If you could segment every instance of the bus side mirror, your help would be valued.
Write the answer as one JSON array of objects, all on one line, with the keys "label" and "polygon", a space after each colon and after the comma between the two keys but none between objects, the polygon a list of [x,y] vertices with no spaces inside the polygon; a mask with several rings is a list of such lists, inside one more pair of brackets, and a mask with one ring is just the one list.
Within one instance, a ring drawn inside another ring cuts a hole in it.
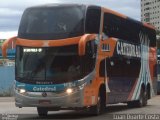
[{"label": "bus side mirror", "polygon": [[10,42],[12,42],[16,41],[16,38],[18,37],[14,37],[10,38],[6,40],[5,41],[2,45],[1,49],[2,47],[2,55],[5,59],[7,56],[7,49]]},{"label": "bus side mirror", "polygon": [[78,48],[79,56],[81,56],[85,55],[85,54],[86,50],[85,52],[86,48],[86,44],[87,42],[95,39],[96,37],[96,35],[94,34],[86,34],[82,36],[78,44]]}]

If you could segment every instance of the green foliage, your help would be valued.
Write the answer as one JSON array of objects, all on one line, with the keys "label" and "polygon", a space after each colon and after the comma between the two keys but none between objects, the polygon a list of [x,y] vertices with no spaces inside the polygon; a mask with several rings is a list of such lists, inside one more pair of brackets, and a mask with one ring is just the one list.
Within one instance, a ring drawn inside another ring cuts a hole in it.
[{"label": "green foliage", "polygon": [[0,39],[0,47],[2,45],[5,40],[6,39]]},{"label": "green foliage", "polygon": [[158,29],[156,32],[157,35],[160,35],[160,31]]}]

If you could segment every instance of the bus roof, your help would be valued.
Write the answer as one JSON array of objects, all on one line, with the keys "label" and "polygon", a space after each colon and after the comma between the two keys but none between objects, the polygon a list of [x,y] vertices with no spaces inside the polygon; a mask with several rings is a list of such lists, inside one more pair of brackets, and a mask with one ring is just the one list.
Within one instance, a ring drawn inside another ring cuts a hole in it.
[{"label": "bus roof", "polygon": [[53,3],[51,4],[46,4],[40,5],[29,7],[29,9],[32,8],[46,8],[59,7],[65,7],[78,6],[87,6],[83,4],[67,4],[57,3]]},{"label": "bus roof", "polygon": [[96,5],[92,5],[78,4],[73,4],[59,3],[53,3],[51,4],[46,4],[37,6],[29,7],[32,8],[43,8],[50,7],[48,8],[53,7],[63,7],[78,6],[85,6],[86,8],[90,6],[95,7],[99,7],[100,8],[105,12],[110,13],[123,18],[126,19],[127,19],[141,25],[143,25],[143,26],[148,28],[151,29],[155,30],[156,28],[153,26],[149,24],[140,22],[140,21],[133,19],[125,15],[110,9],[103,7],[98,6]]}]

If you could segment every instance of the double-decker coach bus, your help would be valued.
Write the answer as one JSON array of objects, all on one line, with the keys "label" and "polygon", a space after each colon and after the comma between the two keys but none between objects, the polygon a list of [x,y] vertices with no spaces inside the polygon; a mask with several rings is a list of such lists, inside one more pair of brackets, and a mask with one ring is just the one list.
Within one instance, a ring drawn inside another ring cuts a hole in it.
[{"label": "double-decker coach bus", "polygon": [[50,4],[41,6],[31,7],[25,10],[21,20],[17,37],[6,40],[2,47],[4,58],[6,54],[7,45],[9,41],[16,41],[16,48],[15,83],[15,103],[17,107],[37,107],[38,114],[41,116],[47,115],[48,111],[66,109],[77,109],[86,108],[93,114],[98,115],[104,111],[106,104],[121,103],[128,103],[129,106],[141,107],[147,105],[147,100],[151,98],[156,92],[156,36],[154,27],[134,20],[126,16],[111,10],[101,7],[92,5],[66,4]]}]

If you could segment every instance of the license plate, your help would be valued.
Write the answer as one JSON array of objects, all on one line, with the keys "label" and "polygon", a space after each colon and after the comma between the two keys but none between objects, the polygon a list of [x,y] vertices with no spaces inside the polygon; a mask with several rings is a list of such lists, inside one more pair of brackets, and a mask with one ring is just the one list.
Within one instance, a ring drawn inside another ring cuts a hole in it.
[{"label": "license plate", "polygon": [[51,101],[49,100],[39,100],[39,104],[46,105],[50,105],[51,103]]}]

